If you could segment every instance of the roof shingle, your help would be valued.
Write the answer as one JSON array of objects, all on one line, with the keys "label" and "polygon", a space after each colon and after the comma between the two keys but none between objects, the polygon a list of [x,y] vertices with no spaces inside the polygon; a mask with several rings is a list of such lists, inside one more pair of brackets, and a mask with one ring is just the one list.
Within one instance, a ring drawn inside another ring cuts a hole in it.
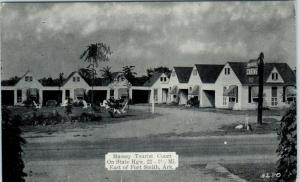
[{"label": "roof shingle", "polygon": [[179,83],[188,83],[193,67],[174,67]]}]

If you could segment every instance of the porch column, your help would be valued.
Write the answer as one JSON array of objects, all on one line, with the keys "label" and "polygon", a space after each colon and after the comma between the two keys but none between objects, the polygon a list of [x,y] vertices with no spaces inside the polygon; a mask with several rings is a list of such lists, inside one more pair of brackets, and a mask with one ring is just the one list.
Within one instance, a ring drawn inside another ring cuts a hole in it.
[{"label": "porch column", "polygon": [[152,87],[150,95],[151,103],[152,103],[151,106],[152,104],[151,111],[153,114],[154,112],[154,107],[155,103],[154,96],[154,90]]},{"label": "porch column", "polygon": [[118,94],[119,88],[114,88],[114,99],[118,99]]},{"label": "porch column", "polygon": [[107,89],[106,99],[107,101],[110,97],[110,89]]},{"label": "porch column", "polygon": [[64,103],[65,99],[66,101],[65,94],[66,96],[65,92],[67,92],[63,89],[61,89],[62,93],[62,97],[60,98],[62,98],[62,102],[60,103]]},{"label": "porch column", "polygon": [[131,101],[132,97],[132,88],[129,88],[129,98]]},{"label": "porch column", "polygon": [[18,104],[17,103],[17,89],[14,89],[14,105]]},{"label": "porch column", "polygon": [[199,91],[200,89],[199,98],[199,103],[200,101],[199,107],[203,107],[203,91],[200,87]]},{"label": "porch column", "polygon": [[43,90],[41,89],[39,89],[39,100],[41,106],[43,103]]}]

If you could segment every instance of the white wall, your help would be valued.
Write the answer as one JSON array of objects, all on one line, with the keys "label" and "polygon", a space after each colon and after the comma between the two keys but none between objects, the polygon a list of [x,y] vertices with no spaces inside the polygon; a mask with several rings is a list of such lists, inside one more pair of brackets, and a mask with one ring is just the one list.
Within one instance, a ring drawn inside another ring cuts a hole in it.
[{"label": "white wall", "polygon": [[[236,110],[241,109],[242,91],[242,87],[241,83],[236,75],[228,63],[227,63],[222,70],[215,84],[215,104],[216,108],[227,108],[232,107],[232,109]],[[233,85],[239,86],[238,87],[238,102],[233,104],[232,106],[229,105],[229,101],[227,96],[227,104],[225,105],[223,105],[223,92],[224,86],[230,87],[228,86]],[[230,73],[229,75],[225,75],[225,68],[230,68]]]}]

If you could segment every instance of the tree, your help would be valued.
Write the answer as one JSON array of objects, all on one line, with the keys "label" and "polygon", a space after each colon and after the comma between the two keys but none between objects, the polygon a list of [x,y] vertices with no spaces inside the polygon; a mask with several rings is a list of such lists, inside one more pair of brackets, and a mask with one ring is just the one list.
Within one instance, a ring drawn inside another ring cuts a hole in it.
[{"label": "tree", "polygon": [[12,115],[11,111],[5,108],[2,108],[2,163],[3,181],[10,182],[18,181],[19,182],[23,182],[25,181],[24,177],[28,175],[27,174],[23,172],[24,166],[25,168],[24,163],[22,159],[22,154],[23,152],[22,147],[26,142],[21,136],[22,132],[20,128],[21,120],[19,116],[12,116]]},{"label": "tree", "polygon": [[297,128],[296,123],[297,125],[296,114],[296,104],[292,104],[291,106],[284,116],[282,117],[279,131],[278,133],[278,137],[280,141],[278,148],[276,152],[278,153],[280,157],[278,161],[277,162],[277,173],[281,174],[280,178],[277,180],[282,182],[289,181],[295,181],[297,173],[297,146],[296,148],[297,142]]},{"label": "tree", "polygon": [[168,77],[171,73],[171,70],[167,67],[161,66],[159,67],[147,69],[147,75],[149,79],[154,73],[164,73],[168,75]]},{"label": "tree", "polygon": [[122,70],[124,76],[131,84],[135,84],[135,75],[138,73],[134,72],[134,70],[135,66],[124,66],[123,68],[123,72]]},{"label": "tree", "polygon": [[91,99],[91,103],[93,107],[93,93],[94,81],[97,73],[96,70],[99,64],[99,62],[105,62],[110,60],[109,56],[113,53],[112,52],[109,46],[104,43],[101,42],[99,43],[90,44],[80,57],[82,60],[88,63],[88,66],[85,68],[90,71],[89,72],[91,75],[91,84],[92,88]]},{"label": "tree", "polygon": [[100,68],[100,72],[102,72],[101,76],[106,79],[110,81],[109,82],[113,81],[113,75],[111,71],[111,67],[107,66],[105,68],[104,66],[101,70]]}]

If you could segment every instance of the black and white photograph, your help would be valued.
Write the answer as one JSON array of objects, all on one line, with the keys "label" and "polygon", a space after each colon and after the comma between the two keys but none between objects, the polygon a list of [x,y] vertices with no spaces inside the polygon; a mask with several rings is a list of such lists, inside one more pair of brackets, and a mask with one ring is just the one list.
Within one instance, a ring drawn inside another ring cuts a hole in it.
[{"label": "black and white photograph", "polygon": [[2,181],[7,182],[227,182],[295,182],[297,177],[296,64],[296,14],[295,1],[228,1],[152,2],[1,2],[1,35],[0,39],[1,57]]}]

